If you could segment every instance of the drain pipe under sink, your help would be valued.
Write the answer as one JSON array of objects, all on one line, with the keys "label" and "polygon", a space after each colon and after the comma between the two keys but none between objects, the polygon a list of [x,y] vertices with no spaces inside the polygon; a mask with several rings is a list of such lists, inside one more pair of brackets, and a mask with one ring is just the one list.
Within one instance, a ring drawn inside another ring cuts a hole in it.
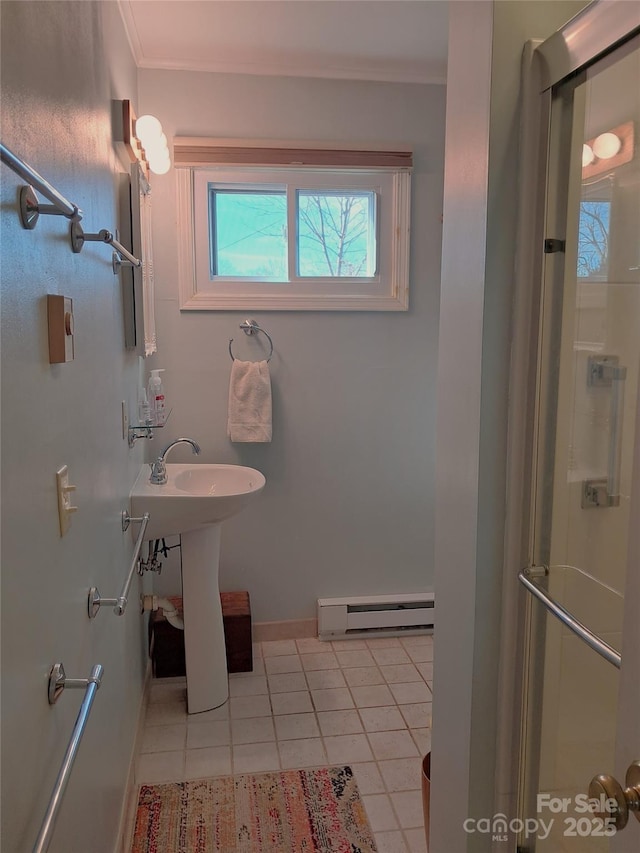
[{"label": "drain pipe under sink", "polygon": [[166,598],[160,598],[155,595],[144,595],[142,598],[142,612],[149,611],[156,611],[160,608],[162,608],[164,616],[172,626],[180,630],[184,630],[184,621],[179,616],[174,604]]}]

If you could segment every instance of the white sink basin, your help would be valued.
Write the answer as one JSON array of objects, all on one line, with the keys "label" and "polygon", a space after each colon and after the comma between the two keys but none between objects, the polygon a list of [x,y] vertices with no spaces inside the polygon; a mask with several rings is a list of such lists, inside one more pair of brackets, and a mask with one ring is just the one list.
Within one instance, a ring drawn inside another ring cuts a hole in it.
[{"label": "white sink basin", "polygon": [[240,512],[265,486],[265,477],[257,470],[242,466],[218,464],[166,464],[167,484],[159,485],[149,483],[150,467],[146,465],[142,467],[130,495],[131,515],[137,518],[149,511],[150,517],[146,532],[146,539],[159,539],[175,534],[181,534],[181,562],[185,652],[187,679],[187,706],[189,714],[203,712],[221,706],[229,697],[223,621],[218,584],[221,522]]},{"label": "white sink basin", "polygon": [[265,478],[258,470],[242,466],[219,464],[166,464],[168,482],[162,486],[149,483],[150,469],[147,464],[142,467],[131,493],[131,514],[137,518],[147,512],[151,513],[146,535],[150,539],[161,538],[197,529],[204,525],[217,524],[237,514],[265,487]]}]

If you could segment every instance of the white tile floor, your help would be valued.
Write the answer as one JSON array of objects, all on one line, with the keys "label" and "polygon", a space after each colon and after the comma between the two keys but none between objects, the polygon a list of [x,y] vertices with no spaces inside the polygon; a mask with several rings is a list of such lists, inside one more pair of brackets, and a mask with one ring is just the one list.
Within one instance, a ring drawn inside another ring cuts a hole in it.
[{"label": "white tile floor", "polygon": [[423,825],[421,782],[421,758],[430,749],[431,735],[432,636],[426,636],[324,642],[314,639],[267,642],[254,645],[254,672],[230,675],[230,699],[223,707],[197,715],[186,715],[185,679],[160,679],[152,683],[141,750],[136,763],[136,783],[156,783],[222,775],[347,763],[353,767],[380,853],[426,853]]}]

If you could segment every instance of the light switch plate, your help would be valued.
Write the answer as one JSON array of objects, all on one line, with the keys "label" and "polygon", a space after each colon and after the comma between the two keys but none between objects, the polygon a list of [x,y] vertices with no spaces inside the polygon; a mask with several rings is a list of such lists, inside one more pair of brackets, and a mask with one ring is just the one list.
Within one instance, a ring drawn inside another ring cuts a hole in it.
[{"label": "light switch plate", "polygon": [[74,324],[72,299],[63,296],[48,294],[47,299],[49,343],[49,360],[51,364],[68,362],[74,360]]},{"label": "light switch plate", "polygon": [[124,440],[128,439],[129,420],[128,411],[127,405],[125,401],[122,401],[121,406],[122,437]]},{"label": "light switch plate", "polygon": [[65,465],[56,472],[56,477],[58,504],[60,535],[64,536],[71,526],[71,516],[78,508],[72,505],[71,494],[75,491],[76,487],[69,484],[68,466]]}]

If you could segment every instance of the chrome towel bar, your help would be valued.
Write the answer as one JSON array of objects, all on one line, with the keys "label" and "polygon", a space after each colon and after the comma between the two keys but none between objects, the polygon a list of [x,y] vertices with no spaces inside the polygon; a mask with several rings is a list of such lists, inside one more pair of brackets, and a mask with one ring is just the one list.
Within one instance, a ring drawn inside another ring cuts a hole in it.
[{"label": "chrome towel bar", "polygon": [[85,688],[85,693],[60,770],[57,777],[40,830],[33,849],[33,853],[44,853],[48,850],[57,817],[93,702],[95,695],[101,684],[104,669],[100,664],[93,666],[89,679],[67,679],[62,664],[58,663],[53,666],[49,680],[49,703],[53,704],[65,688]]},{"label": "chrome towel bar", "polygon": [[[85,233],[77,220],[71,223],[71,238],[72,252],[79,253],[82,249],[84,242],[103,242],[110,245],[114,248],[116,253],[126,259],[132,266],[141,267],[141,260],[134,256],[114,238],[111,232],[106,229],[103,229],[96,233]],[[114,274],[117,274],[117,265],[114,260]]]},{"label": "chrome towel bar", "polygon": [[[273,354],[274,347],[272,339],[268,333],[258,325],[256,321],[252,319],[247,319],[244,321],[238,327],[244,331],[246,335],[250,336],[258,332],[262,332],[268,340],[270,345],[270,351],[266,361],[269,362]],[[233,362],[235,359],[232,349],[233,338],[229,340],[229,354]]]},{"label": "chrome towel bar", "polygon": [[526,568],[519,573],[518,578],[525,588],[546,607],[548,611],[558,619],[594,651],[617,668],[621,668],[621,655],[603,640],[591,631],[567,610],[557,602],[544,590],[532,581]]},{"label": "chrome towel bar", "polygon": [[[74,253],[79,253],[86,241],[103,242],[112,246],[115,251],[112,263],[114,275],[118,274],[123,259],[132,266],[141,267],[142,262],[128,251],[106,228],[96,233],[84,233],[80,221],[83,215],[78,206],[69,201],[37,172],[8,149],[4,144],[0,143],[0,160],[29,184],[22,187],[20,193],[20,216],[23,227],[28,230],[33,230],[36,226],[40,215],[61,215],[71,220],[70,235],[71,248]],[[40,204],[33,188],[50,201],[51,205]]]},{"label": "chrome towel bar", "polygon": [[[22,188],[21,197],[21,216],[24,227],[30,230],[35,227],[39,214],[62,215],[70,219],[80,220],[83,214],[76,205],[69,201],[63,196],[37,172],[8,149],[4,144],[0,143],[0,159],[4,163],[23,179],[31,186]],[[33,187],[52,203],[53,209],[39,204],[33,191]]]},{"label": "chrome towel bar", "polygon": [[125,581],[120,595],[116,598],[102,598],[97,587],[91,587],[88,598],[88,612],[89,618],[95,618],[101,606],[114,606],[114,613],[119,616],[123,615],[127,607],[129,591],[136,568],[141,575],[138,568],[140,560],[140,551],[145,538],[146,529],[149,521],[149,513],[145,513],[141,518],[131,518],[127,520],[141,523],[141,527],[135,544],[134,553],[128,575]]}]

